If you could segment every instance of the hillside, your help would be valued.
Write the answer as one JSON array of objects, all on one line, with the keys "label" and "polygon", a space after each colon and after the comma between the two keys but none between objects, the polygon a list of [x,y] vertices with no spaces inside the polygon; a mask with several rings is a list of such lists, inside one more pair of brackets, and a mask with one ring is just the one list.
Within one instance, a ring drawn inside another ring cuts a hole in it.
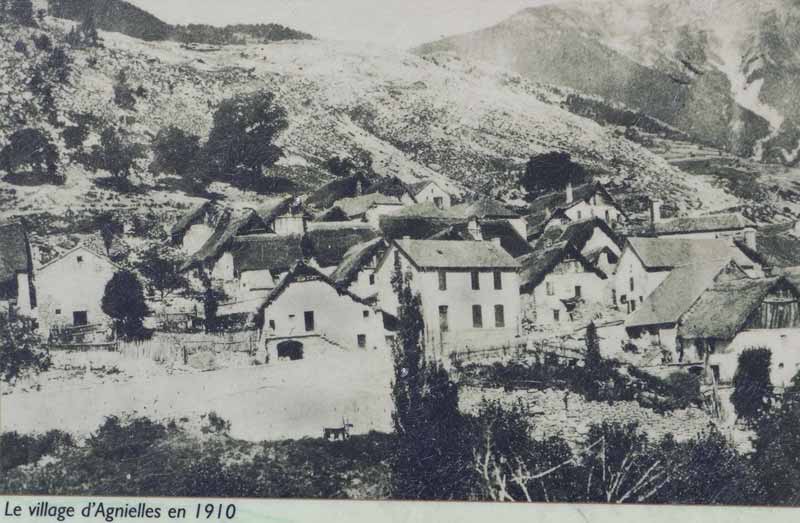
[{"label": "hillside", "polygon": [[[7,26],[0,41],[0,147],[5,146],[12,132],[30,126],[42,129],[55,140],[61,158],[58,170],[66,175],[65,186],[0,184],[4,214],[145,205],[147,201],[172,206],[187,199],[164,175],[147,171],[152,159],[148,144],[160,129],[171,124],[206,139],[216,107],[221,101],[238,93],[269,89],[288,113],[289,127],[279,138],[285,157],[267,174],[291,182],[298,192],[332,179],[323,164],[332,156],[369,152],[377,174],[400,176],[409,180],[430,176],[460,192],[466,187],[513,199],[516,176],[530,155],[555,150],[567,151],[591,171],[606,176],[631,211],[644,211],[644,195],[660,196],[679,208],[721,209],[747,203],[702,179],[689,176],[637,144],[623,138],[619,130],[575,115],[562,108],[569,91],[552,89],[488,67],[478,67],[455,58],[423,58],[405,52],[355,44],[309,40],[245,46],[226,46],[214,51],[192,50],[174,42],[145,42],[115,33],[101,32],[103,47],[67,49],[72,71],[68,83],[54,86],[55,113],[46,116],[41,97],[30,92],[32,66],[47,62],[48,53],[37,51],[30,42],[43,30]],[[98,184],[108,173],[94,172],[65,144],[64,129],[92,121],[85,144],[97,143],[103,127],[114,126],[121,128],[150,155],[138,161],[130,179],[142,189],[142,194],[121,195]],[[114,83],[122,70],[136,95],[133,109],[122,109],[114,101]],[[73,23],[48,17],[45,31],[60,45]],[[240,200],[255,197],[216,185],[212,189]],[[13,50],[19,41],[27,42],[27,54]]]},{"label": "hillside", "polygon": [[136,38],[149,41],[175,40],[175,41],[221,45],[252,43],[265,43],[273,41],[305,39],[311,39],[311,35],[276,24],[240,24],[232,26],[220,27],[194,24],[173,26],[163,21],[151,14],[123,0],[47,0],[50,14],[56,17],[81,22],[91,19],[99,29],[120,33]]},{"label": "hillside", "polygon": [[790,164],[800,161],[800,117],[797,91],[789,87],[800,69],[800,56],[797,51],[800,10],[794,1],[782,0],[759,2],[727,0],[711,3],[682,0],[677,2],[625,0],[619,2],[577,0],[552,6],[527,9],[490,28],[448,38],[419,47],[416,52],[426,56],[444,52],[470,59],[492,62],[534,80],[573,88],[579,91],[623,103],[685,131],[698,140],[725,149],[737,155]]}]

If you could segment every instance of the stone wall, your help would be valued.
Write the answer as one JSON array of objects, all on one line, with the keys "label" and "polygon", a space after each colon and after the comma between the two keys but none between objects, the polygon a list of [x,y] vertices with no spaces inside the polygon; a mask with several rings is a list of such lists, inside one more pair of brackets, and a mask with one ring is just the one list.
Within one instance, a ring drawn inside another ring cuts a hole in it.
[{"label": "stone wall", "polygon": [[623,423],[638,422],[643,431],[647,433],[651,440],[657,440],[670,433],[679,441],[687,440],[704,431],[714,420],[702,410],[695,408],[674,411],[663,415],[642,407],[632,401],[619,401],[610,405],[604,402],[590,402],[572,391],[569,395],[567,411],[564,402],[565,392],[556,390],[506,391],[502,389],[484,389],[473,387],[463,387],[460,391],[460,408],[463,412],[476,413],[482,400],[498,401],[510,407],[520,400],[530,414],[534,437],[538,439],[559,435],[564,438],[575,448],[583,446],[585,438],[591,425],[601,423],[605,421]]}]

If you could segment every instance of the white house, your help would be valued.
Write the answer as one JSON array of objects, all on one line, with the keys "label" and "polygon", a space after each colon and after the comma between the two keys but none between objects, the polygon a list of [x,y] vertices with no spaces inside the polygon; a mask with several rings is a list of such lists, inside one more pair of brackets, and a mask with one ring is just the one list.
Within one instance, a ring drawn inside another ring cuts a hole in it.
[{"label": "white house", "polygon": [[621,221],[625,219],[626,215],[601,183],[589,183],[574,187],[569,182],[563,191],[559,191],[542,196],[531,202],[527,219],[529,241],[536,239],[549,227],[598,217],[612,227]]},{"label": "white house", "polygon": [[452,203],[451,195],[444,190],[435,182],[430,179],[425,181],[409,184],[409,188],[417,203],[430,203],[441,209],[451,208]]},{"label": "white house", "polygon": [[386,349],[386,338],[383,326],[383,315],[374,305],[374,301],[365,300],[349,291],[338,288],[332,280],[313,267],[303,262],[298,262],[268,295],[259,309],[263,319],[262,336],[271,359],[281,357],[296,359],[306,356],[308,352],[326,347],[337,346],[344,349]]},{"label": "white house", "polygon": [[108,318],[102,311],[102,300],[107,284],[119,268],[109,258],[82,245],[74,248],[39,268],[36,277],[39,298],[38,305],[38,316],[41,327],[45,333],[55,326],[81,326],[107,323]]},{"label": "white house", "polygon": [[610,287],[608,275],[594,265],[570,242],[562,242],[545,249],[541,249],[519,259],[521,266],[520,276],[523,317],[527,323],[540,327],[557,328],[571,324],[581,318],[579,311],[586,307],[602,309],[611,305]]},{"label": "white house", "polygon": [[496,242],[484,241],[411,240],[394,240],[376,268],[380,308],[388,313],[397,314],[398,298],[391,283],[398,264],[402,274],[408,277],[412,290],[420,295],[425,329],[424,338],[428,355],[446,362],[449,353],[466,349],[507,345],[515,342],[520,333],[519,263]]},{"label": "white house", "polygon": [[664,281],[672,270],[678,266],[713,260],[735,261],[748,275],[754,277],[762,274],[760,266],[737,246],[724,239],[693,239],[628,237],[616,269],[613,297],[627,313],[634,312],[655,289]]},{"label": "white house", "polygon": [[31,316],[37,304],[33,273],[33,265],[30,246],[27,234],[23,225],[18,222],[0,224],[0,308],[7,310],[13,307],[19,313],[26,316]]}]

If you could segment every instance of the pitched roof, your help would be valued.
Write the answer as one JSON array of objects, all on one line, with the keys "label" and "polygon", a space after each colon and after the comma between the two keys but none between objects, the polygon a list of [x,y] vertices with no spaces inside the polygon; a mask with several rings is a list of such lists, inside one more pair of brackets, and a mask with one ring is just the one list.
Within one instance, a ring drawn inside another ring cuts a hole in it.
[{"label": "pitched roof", "polygon": [[800,237],[794,235],[794,222],[759,227],[758,231],[757,248],[757,252],[763,256],[768,264],[774,267],[781,267],[800,266]]},{"label": "pitched roof", "polygon": [[399,199],[393,196],[389,196],[379,193],[373,193],[349,198],[344,198],[336,201],[334,206],[343,210],[347,216],[352,218],[363,215],[369,209],[374,205],[382,204],[393,205],[402,205]]},{"label": "pitched roof", "polygon": [[521,291],[529,292],[539,285],[554,268],[565,259],[571,258],[579,261],[588,272],[593,272],[603,279],[608,278],[604,272],[593,265],[572,245],[567,242],[561,242],[545,249],[537,250],[530,254],[520,258],[519,262],[521,266],[520,277]]},{"label": "pitched roof", "polygon": [[302,235],[259,234],[255,235],[239,236],[234,238],[231,244],[230,250],[233,257],[235,272],[240,273],[248,271],[267,270],[278,272],[284,272],[294,265],[298,261],[303,259],[302,240]]},{"label": "pitched roof", "polygon": [[338,178],[324,185],[309,195],[305,203],[321,209],[331,208],[337,200],[344,198],[357,196],[359,191],[359,183],[368,187],[370,183],[366,177],[359,175],[354,175],[348,177]]},{"label": "pitched roof", "polygon": [[276,218],[285,214],[302,212],[301,205],[295,205],[295,197],[287,197],[285,198],[272,200],[254,208],[253,209],[268,227],[272,225]]},{"label": "pitched roof", "polygon": [[395,240],[398,248],[420,269],[439,268],[478,268],[515,269],[519,268],[519,263],[501,247],[489,241],[407,240]]},{"label": "pitched roof", "polygon": [[[531,253],[533,249],[530,245],[507,220],[481,220],[479,224],[481,235],[484,241],[499,239],[502,247],[515,258]],[[452,240],[469,241],[475,239],[468,233],[468,222],[463,222],[449,227],[428,238],[431,240]]]},{"label": "pitched roof", "polygon": [[190,226],[210,209],[212,202],[208,200],[196,204],[189,209],[189,210],[179,217],[178,221],[171,227],[171,235],[173,238],[184,233]]},{"label": "pitched roof", "polygon": [[408,184],[407,184],[395,176],[388,176],[375,181],[363,192],[366,194],[373,194],[378,193],[387,196],[393,196],[399,198],[408,193],[413,198],[414,194]]},{"label": "pitched roof", "polygon": [[237,215],[235,215],[231,212],[227,212],[221,219],[213,233],[198,251],[190,256],[188,260],[181,267],[182,272],[217,257],[228,246],[235,236],[247,230],[254,222],[263,227],[263,222],[256,212],[251,209],[246,209]]},{"label": "pitched roof", "polygon": [[425,180],[418,182],[414,183],[406,184],[409,190],[413,196],[417,196],[421,192],[430,185],[432,184],[436,185],[433,180]]},{"label": "pitched roof", "polygon": [[473,202],[456,205],[450,208],[445,211],[446,215],[453,217],[467,219],[472,217],[485,218],[518,218],[522,216],[515,211],[511,210],[502,203],[496,200],[488,198],[484,198]]},{"label": "pitched roof", "polygon": [[378,233],[367,224],[348,222],[314,222],[309,224],[305,242],[308,250],[305,256],[314,258],[321,267],[337,266],[341,263],[347,251],[354,245],[377,238]]},{"label": "pitched roof", "polygon": [[602,219],[596,217],[590,219],[548,228],[541,237],[537,240],[536,248],[545,247],[550,244],[566,241],[574,245],[581,252],[594,233],[595,229],[599,229],[605,233],[612,241],[615,245],[621,249],[624,245],[623,239]]},{"label": "pitched roof", "polygon": [[6,283],[10,280],[15,279],[17,273],[30,273],[32,270],[32,261],[27,234],[22,223],[18,222],[9,222],[11,223],[0,224],[0,284]]},{"label": "pitched roof", "polygon": [[99,247],[88,243],[81,243],[66,251],[61,253],[38,268],[39,273],[46,271],[49,267],[53,266],[58,262],[76,251],[85,251],[95,256],[99,259],[107,263],[116,269],[120,269],[119,265],[113,262],[108,255],[103,252]]},{"label": "pitched roof", "polygon": [[375,239],[357,244],[351,247],[345,254],[342,260],[330,277],[338,286],[348,286],[356,277],[360,269],[383,249],[387,246],[386,242],[381,238],[375,238]]},{"label": "pitched roof", "polygon": [[436,217],[430,216],[422,216],[404,215],[402,210],[399,214],[385,215],[380,217],[380,228],[383,234],[388,240],[399,239],[407,236],[413,239],[423,239],[428,238],[446,229],[451,226],[463,222],[462,219],[440,216]]},{"label": "pitched roof", "polygon": [[359,303],[367,305],[371,305],[372,301],[364,299],[349,291],[336,285],[333,280],[326,276],[322,272],[302,261],[298,261],[289,271],[274,288],[269,293],[257,310],[259,315],[281,295],[286,291],[290,284],[296,281],[299,276],[310,276],[329,285],[333,288],[341,295],[347,296]]},{"label": "pitched roof", "polygon": [[349,216],[341,208],[337,206],[333,206],[321,214],[315,217],[314,222],[338,222],[349,221]]},{"label": "pitched roof", "polygon": [[544,227],[554,215],[563,215],[563,211],[582,201],[587,201],[597,192],[602,193],[621,213],[625,214],[605,187],[600,182],[592,182],[573,187],[573,199],[571,203],[567,203],[566,196],[566,190],[562,190],[541,196],[530,203],[526,217],[529,231],[529,237],[537,236],[543,232]]},{"label": "pitched roof", "polygon": [[665,270],[703,260],[733,260],[743,267],[753,267],[753,262],[740,249],[724,239],[695,239],[661,238],[628,237],[627,243],[648,270]]},{"label": "pitched roof", "polygon": [[687,217],[680,217],[669,220],[657,222],[651,225],[653,233],[657,235],[678,234],[687,234],[697,232],[708,232],[734,230],[738,230],[755,226],[755,224],[737,212],[721,214]]},{"label": "pitched roof", "polygon": [[625,321],[626,327],[636,327],[677,323],[681,317],[697,300],[705,290],[715,283],[715,279],[730,266],[732,271],[739,279],[748,277],[734,262],[722,260],[708,260],[675,268],[664,280]]},{"label": "pitched roof", "polygon": [[681,319],[678,329],[678,336],[689,339],[699,338],[732,339],[742,328],[754,310],[759,306],[770,291],[782,283],[790,286],[796,294],[798,289],[783,277],[770,277],[772,278],[743,279],[717,283],[705,291],[688,312]]}]

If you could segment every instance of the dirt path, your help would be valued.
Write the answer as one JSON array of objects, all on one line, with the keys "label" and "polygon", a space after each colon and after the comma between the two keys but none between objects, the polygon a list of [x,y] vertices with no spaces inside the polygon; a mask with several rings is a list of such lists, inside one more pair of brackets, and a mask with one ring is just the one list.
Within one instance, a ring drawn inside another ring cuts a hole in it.
[{"label": "dirt path", "polygon": [[364,433],[370,430],[389,431],[391,421],[391,403],[389,393],[391,366],[388,354],[373,352],[336,353],[296,362],[283,362],[271,365],[200,373],[157,377],[153,379],[59,391],[15,393],[0,398],[0,431],[39,432],[51,429],[61,429],[83,437],[94,431],[107,415],[129,413],[161,420],[185,417],[192,419],[213,410],[231,423],[231,436],[253,441],[321,435],[322,427],[340,425],[344,416],[354,424],[353,433]]}]

